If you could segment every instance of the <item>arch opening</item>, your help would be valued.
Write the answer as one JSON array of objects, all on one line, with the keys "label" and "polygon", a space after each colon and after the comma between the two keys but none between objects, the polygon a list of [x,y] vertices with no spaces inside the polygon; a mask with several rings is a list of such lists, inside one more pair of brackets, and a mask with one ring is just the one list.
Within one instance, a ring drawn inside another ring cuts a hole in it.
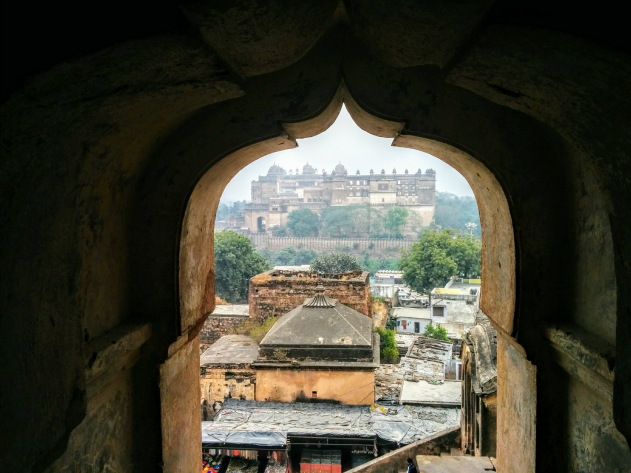
[{"label": "arch opening", "polygon": [[[283,124],[284,134],[279,137],[245,147],[227,156],[208,170],[198,182],[188,201],[182,229],[179,272],[181,321],[203,321],[214,308],[214,293],[213,242],[214,223],[220,198],[229,181],[248,164],[270,153],[296,146],[296,140],[318,135],[333,123],[344,103],[355,122],[361,129],[375,136],[393,138],[392,146],[412,149],[430,154],[443,161],[458,171],[470,184],[478,204],[482,235],[482,287],[480,297],[480,307],[496,328],[508,337],[512,334],[515,303],[515,243],[508,201],[497,179],[481,162],[459,148],[436,140],[404,133],[405,123],[386,120],[368,113],[359,106],[342,86],[333,100],[321,114],[307,121]],[[256,221],[258,231],[265,222],[260,216]],[[499,411],[498,416],[511,418],[512,414]],[[534,457],[534,439],[530,439],[531,453]],[[501,383],[497,391],[505,388]]]}]

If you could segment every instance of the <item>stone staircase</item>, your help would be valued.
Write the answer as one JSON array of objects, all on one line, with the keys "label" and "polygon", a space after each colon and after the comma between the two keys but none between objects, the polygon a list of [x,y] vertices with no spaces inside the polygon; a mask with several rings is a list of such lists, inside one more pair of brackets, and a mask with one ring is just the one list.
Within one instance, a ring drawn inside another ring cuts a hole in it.
[{"label": "stone staircase", "polygon": [[430,455],[418,455],[415,457],[418,473],[484,473],[497,471],[494,464],[494,458],[488,457],[476,457],[464,454],[460,449],[452,448],[450,452],[441,454],[440,456]]},{"label": "stone staircase", "polygon": [[[496,459],[489,457],[475,457],[464,454],[459,448],[453,448],[448,452],[443,452],[440,456],[436,455],[416,455],[415,460],[419,473],[479,473],[496,472],[494,461]],[[406,473],[406,468],[400,468],[398,473]]]}]

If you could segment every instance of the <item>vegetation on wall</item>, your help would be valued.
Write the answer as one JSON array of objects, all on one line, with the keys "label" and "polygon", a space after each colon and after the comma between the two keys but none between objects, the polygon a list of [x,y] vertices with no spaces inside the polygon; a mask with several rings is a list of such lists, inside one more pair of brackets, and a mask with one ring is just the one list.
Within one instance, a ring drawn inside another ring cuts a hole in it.
[{"label": "vegetation on wall", "polygon": [[386,364],[398,363],[399,359],[399,354],[395,337],[395,333],[393,330],[383,329],[378,327],[373,330],[380,335],[380,358],[381,363]]},{"label": "vegetation on wall", "polygon": [[260,343],[279,318],[275,317],[269,317],[262,321],[251,319],[234,328],[232,332],[235,334],[244,335],[248,336],[258,343]]},{"label": "vegetation on wall", "polygon": [[361,270],[361,267],[355,258],[351,255],[344,253],[331,253],[318,256],[311,264],[310,269],[321,273],[337,273],[349,271]]}]

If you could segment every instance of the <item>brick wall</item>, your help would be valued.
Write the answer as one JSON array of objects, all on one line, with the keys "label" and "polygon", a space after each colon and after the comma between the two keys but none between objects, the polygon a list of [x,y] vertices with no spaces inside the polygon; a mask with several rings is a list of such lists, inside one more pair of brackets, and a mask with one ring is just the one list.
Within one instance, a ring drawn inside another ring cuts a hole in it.
[{"label": "brick wall", "polygon": [[200,333],[200,344],[202,348],[209,346],[219,339],[220,337],[230,333],[234,328],[248,320],[249,316],[239,316],[211,315],[206,320]]},{"label": "brick wall", "polygon": [[251,279],[249,289],[249,303],[252,317],[262,320],[272,316],[280,317],[303,303],[308,298],[313,297],[316,293],[316,286],[321,285],[325,288],[324,295],[337,300],[341,303],[372,318],[372,309],[370,295],[369,274],[365,272],[358,272],[352,277],[317,277],[316,273],[302,272],[269,271]]}]

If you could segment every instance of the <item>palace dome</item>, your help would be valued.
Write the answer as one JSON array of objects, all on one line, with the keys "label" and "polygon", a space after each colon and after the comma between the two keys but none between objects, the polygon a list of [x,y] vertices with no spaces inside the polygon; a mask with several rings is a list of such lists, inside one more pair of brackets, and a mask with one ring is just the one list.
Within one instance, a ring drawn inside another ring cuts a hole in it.
[{"label": "palace dome", "polygon": [[334,170],[336,175],[347,175],[347,171],[345,167],[340,163],[341,164],[336,165]]},{"label": "palace dome", "polygon": [[287,171],[283,168],[275,164],[270,167],[268,171],[267,176],[282,175],[286,175]]},{"label": "palace dome", "polygon": [[316,173],[316,169],[307,163],[307,164],[304,165],[302,170],[302,174],[314,174]]}]

